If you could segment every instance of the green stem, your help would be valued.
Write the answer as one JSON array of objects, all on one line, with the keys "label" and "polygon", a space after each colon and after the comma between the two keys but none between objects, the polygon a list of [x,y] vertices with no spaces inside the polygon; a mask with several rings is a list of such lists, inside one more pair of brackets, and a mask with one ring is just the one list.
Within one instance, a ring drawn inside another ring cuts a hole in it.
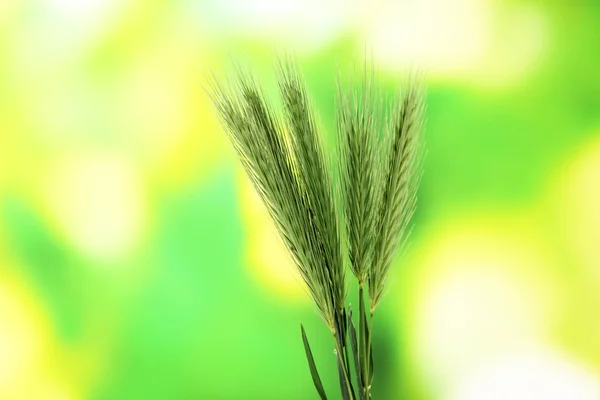
[{"label": "green stem", "polygon": [[370,393],[372,382],[373,370],[371,370],[372,364],[371,366],[372,352],[372,342],[373,324],[374,312],[372,309],[370,312],[369,326],[369,330],[367,350],[367,368],[368,376],[367,385],[366,389],[367,399],[371,399],[371,391]]},{"label": "green stem", "polygon": [[338,361],[341,366],[346,387],[350,400],[355,400],[354,392],[351,386],[350,376],[346,367],[346,362],[342,347],[345,347],[343,342],[340,339],[336,332],[334,335],[334,341],[336,352],[337,358],[338,356]]},{"label": "green stem", "polygon": [[359,283],[359,359],[362,387],[360,388],[361,392],[361,399],[369,399],[370,397],[369,393],[370,389],[369,375],[369,355],[368,344],[370,341],[370,334],[367,320],[366,319],[366,310],[365,306],[363,285]]}]

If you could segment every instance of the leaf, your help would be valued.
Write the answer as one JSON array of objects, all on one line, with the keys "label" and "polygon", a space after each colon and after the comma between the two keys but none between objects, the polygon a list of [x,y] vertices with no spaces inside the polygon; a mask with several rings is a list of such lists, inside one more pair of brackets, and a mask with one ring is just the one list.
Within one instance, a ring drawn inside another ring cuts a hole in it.
[{"label": "leaf", "polygon": [[305,329],[301,323],[301,329],[303,342],[312,378],[316,389],[319,395],[322,400],[327,400],[327,397],[317,370],[312,353],[306,334]]},{"label": "leaf", "polygon": [[368,385],[369,372],[367,367],[369,367],[367,357],[368,357],[367,350],[369,333],[369,329],[367,323],[367,319],[365,309],[363,290],[362,287],[359,290],[359,341],[358,345],[359,349],[359,361],[361,368],[362,381],[366,384],[360,389],[365,390]]},{"label": "leaf", "polygon": [[338,370],[340,382],[342,390],[343,398],[353,400],[355,399],[354,390],[350,376],[350,367],[348,358],[347,339],[347,324],[345,308],[336,313],[336,335],[333,337],[336,342],[336,354],[338,361]]},{"label": "leaf", "polygon": [[346,378],[346,375],[344,371],[343,362],[341,359],[340,355],[336,353],[338,369],[338,372],[340,381],[340,385],[342,393],[342,396],[344,400],[349,400],[351,399],[350,394],[348,387],[349,387],[349,383]]},{"label": "leaf", "polygon": [[357,335],[355,326],[352,319],[352,312],[349,306],[348,315],[348,322],[350,338],[350,343],[353,355],[356,374],[359,387],[359,393],[361,400],[364,400],[363,386],[361,367],[359,363],[359,358],[357,340]]}]

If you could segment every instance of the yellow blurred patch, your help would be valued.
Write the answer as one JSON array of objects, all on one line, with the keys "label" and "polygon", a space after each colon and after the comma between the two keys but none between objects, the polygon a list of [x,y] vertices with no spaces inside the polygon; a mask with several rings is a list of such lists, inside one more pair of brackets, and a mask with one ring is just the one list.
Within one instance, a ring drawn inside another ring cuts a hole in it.
[{"label": "yellow blurred patch", "polygon": [[54,335],[42,303],[33,291],[29,289],[20,277],[13,273],[14,267],[4,254],[0,252],[0,308],[0,398],[4,400],[74,400],[80,398],[77,394],[79,390],[77,380],[72,376],[67,380],[64,373],[63,358],[60,351],[60,346]]},{"label": "yellow blurred patch", "polygon": [[82,152],[64,155],[54,163],[49,165],[42,178],[39,199],[46,215],[62,237],[79,252],[98,261],[111,261],[118,260],[131,254],[143,240],[148,228],[148,198],[141,175],[135,165],[117,154],[94,152]]},{"label": "yellow blurred patch", "polygon": [[[0,3],[0,32],[3,32],[5,27],[8,28],[12,27],[11,25],[17,21],[16,17],[21,10],[23,3],[18,0],[5,0]],[[7,34],[5,37],[9,37]],[[8,29],[6,29],[9,33]],[[2,42],[0,39],[0,43]]]},{"label": "yellow blurred patch", "polygon": [[595,368],[600,372],[600,319],[597,317],[600,309],[600,182],[600,140],[597,135],[592,140],[584,143],[573,152],[548,175],[549,190],[544,210],[548,234],[555,244],[555,252],[561,259],[565,277],[564,286],[570,291],[569,302],[569,312],[563,317],[561,342],[595,364]]},{"label": "yellow blurred patch", "polygon": [[[124,71],[117,96],[118,108],[118,123],[132,150],[144,165],[148,172],[159,184],[176,187],[211,173],[216,162],[222,157],[228,139],[222,131],[213,111],[213,106],[203,88],[212,58],[210,54],[198,41],[197,32],[192,31],[188,20],[172,20],[173,26],[154,39],[152,45],[137,51],[137,55]],[[135,33],[124,31],[122,35]]]},{"label": "yellow blurred patch", "polygon": [[548,342],[552,333],[551,328],[560,313],[562,296],[557,279],[539,241],[533,224],[525,218],[520,219],[513,216],[490,213],[448,222],[425,242],[420,244],[411,263],[414,272],[403,285],[407,288],[405,303],[409,308],[409,336],[413,345],[410,350],[411,358],[422,377],[430,386],[446,390],[455,382],[481,366],[512,351],[534,347]]},{"label": "yellow blurred patch", "polygon": [[591,142],[584,144],[583,148],[574,155],[569,162],[552,176],[554,197],[556,201],[555,208],[558,220],[557,233],[573,251],[573,256],[580,265],[584,266],[588,275],[600,283],[600,139],[597,138]]},{"label": "yellow blurred patch", "polygon": [[257,278],[258,282],[268,290],[287,300],[298,302],[309,301],[299,274],[285,248],[265,207],[245,173],[240,170],[238,174],[238,185],[240,192],[241,211],[246,233],[245,238],[245,258],[251,274]]}]

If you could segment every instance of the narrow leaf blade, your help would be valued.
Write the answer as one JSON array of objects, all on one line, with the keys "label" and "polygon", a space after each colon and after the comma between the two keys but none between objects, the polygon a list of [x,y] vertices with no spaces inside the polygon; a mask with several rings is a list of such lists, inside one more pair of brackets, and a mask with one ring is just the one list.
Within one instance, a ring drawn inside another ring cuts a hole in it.
[{"label": "narrow leaf blade", "polygon": [[316,389],[320,396],[321,400],[327,400],[327,397],[317,370],[312,353],[305,330],[301,323],[301,329],[303,342],[312,378]]},{"label": "narrow leaf blade", "polygon": [[359,341],[358,345],[359,351],[359,362],[361,369],[362,381],[365,385],[361,387],[361,390],[365,390],[368,385],[369,375],[369,363],[367,351],[369,332],[368,322],[367,322],[364,299],[363,289],[359,288]]},{"label": "narrow leaf blade", "polygon": [[339,354],[336,354],[337,359],[338,371],[342,396],[343,400],[351,400],[350,393],[348,387],[349,385],[347,381],[346,376],[344,372],[343,362],[340,357]]},{"label": "narrow leaf blade", "polygon": [[350,343],[353,355],[355,370],[359,387],[359,391],[360,399],[364,400],[363,382],[362,380],[361,367],[359,363],[358,345],[357,338],[357,334],[355,326],[352,319],[352,312],[349,307],[348,314],[348,323],[350,339]]}]

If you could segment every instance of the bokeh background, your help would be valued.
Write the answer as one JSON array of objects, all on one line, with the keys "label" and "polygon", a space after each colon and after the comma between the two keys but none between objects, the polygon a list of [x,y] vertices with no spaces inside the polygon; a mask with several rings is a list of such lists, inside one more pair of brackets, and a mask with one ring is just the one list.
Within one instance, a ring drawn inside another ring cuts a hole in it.
[{"label": "bokeh background", "polygon": [[271,66],[274,50],[295,53],[326,128],[331,132],[336,68],[359,70],[366,55],[372,60],[389,91],[411,64],[424,69],[429,88],[427,133],[428,153],[411,246],[396,266],[390,289],[375,319],[375,395],[377,399],[506,400],[600,399],[600,4],[597,0],[551,1],[483,0],[287,0],[1,0],[0,5],[0,400],[316,399],[301,344],[299,324],[304,322],[329,393],[337,392],[331,339],[305,294],[202,89],[208,70],[226,75],[232,58],[246,63],[273,89]]}]

